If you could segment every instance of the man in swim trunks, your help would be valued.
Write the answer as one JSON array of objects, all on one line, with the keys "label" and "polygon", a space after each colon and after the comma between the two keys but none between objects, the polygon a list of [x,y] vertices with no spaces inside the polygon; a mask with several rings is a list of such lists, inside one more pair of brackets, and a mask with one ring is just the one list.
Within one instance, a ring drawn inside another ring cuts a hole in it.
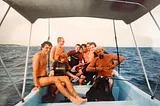
[{"label": "man in swim trunks", "polygon": [[[83,99],[77,95],[68,77],[69,76],[62,76],[58,77],[54,76],[50,77],[47,76],[46,68],[48,61],[48,54],[52,46],[52,44],[50,42],[46,41],[43,43],[42,43],[41,47],[41,51],[37,52],[33,57],[32,65],[33,69],[32,76],[33,74],[34,85],[35,87],[31,90],[35,91],[33,90],[38,90],[40,87],[47,86],[51,84],[55,84],[59,91],[65,96],[73,103],[75,104],[79,104],[88,100],[84,99]],[[67,88],[71,93],[71,94],[66,90],[62,84],[62,83],[66,83],[65,84]]]}]

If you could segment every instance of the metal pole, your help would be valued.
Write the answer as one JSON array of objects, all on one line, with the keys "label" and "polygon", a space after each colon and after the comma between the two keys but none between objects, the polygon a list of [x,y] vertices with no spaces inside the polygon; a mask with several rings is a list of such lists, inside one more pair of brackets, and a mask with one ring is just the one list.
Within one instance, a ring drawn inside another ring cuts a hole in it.
[{"label": "metal pole", "polygon": [[159,32],[160,31],[160,27],[154,17],[152,13],[149,11],[149,13],[155,23],[158,28]]},{"label": "metal pole", "polygon": [[50,17],[48,20],[48,41],[50,41]]},{"label": "metal pole", "polygon": [[10,5],[7,10],[0,23],[0,28],[2,24],[8,13],[11,7]]},{"label": "metal pole", "polygon": [[141,55],[141,54],[138,47],[135,36],[134,35],[133,30],[131,25],[130,23],[130,27],[134,41],[134,43],[135,43],[138,55],[139,56],[142,67],[142,70],[144,74],[147,84],[147,85],[152,96],[153,96],[153,92],[150,86],[150,84],[148,80],[148,79],[145,68]]},{"label": "metal pole", "polygon": [[[48,20],[48,41],[50,41],[50,17]],[[48,54],[48,72],[50,72],[50,51]]]},{"label": "metal pole", "polygon": [[24,77],[23,86],[22,93],[22,97],[24,97],[25,88],[26,84],[26,80],[27,72],[28,64],[29,52],[31,40],[32,30],[32,25],[31,23],[30,32],[29,41],[27,49],[26,58],[25,66]]},{"label": "metal pole", "polygon": [[117,39],[116,29],[115,24],[115,20],[113,20],[113,25],[114,29],[115,39],[116,46],[118,59],[118,74],[120,74],[120,66],[119,63],[120,65],[119,56],[119,52]]}]

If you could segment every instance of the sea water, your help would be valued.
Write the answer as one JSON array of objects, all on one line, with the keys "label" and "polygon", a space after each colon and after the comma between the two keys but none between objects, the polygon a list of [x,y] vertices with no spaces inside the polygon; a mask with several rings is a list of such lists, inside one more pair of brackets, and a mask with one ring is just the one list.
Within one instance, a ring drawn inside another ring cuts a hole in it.
[{"label": "sea water", "polygon": [[[13,80],[17,86],[21,93],[22,90],[25,65],[27,47],[26,46],[8,45],[0,45],[0,55],[2,58],[5,64],[8,71],[12,77]],[[120,55],[124,56],[125,58],[124,62],[120,65],[120,74],[136,86],[147,93],[150,94],[149,90],[148,89],[144,75],[142,71],[142,67],[140,61],[136,48],[132,47],[120,47],[118,50]],[[146,47],[144,48],[140,48],[140,51],[148,78],[151,85],[152,90],[154,90],[157,83],[160,79],[160,48],[156,48]],[[14,106],[18,101],[19,103],[20,99],[17,93],[5,71],[1,63],[0,64],[0,106]],[[34,86],[33,84],[32,73],[32,58],[34,54],[40,50],[40,47],[36,46],[30,48],[28,64],[26,85],[25,96],[29,93]],[[112,54],[116,54],[117,49],[114,47],[103,47],[106,51]],[[155,97],[160,100],[160,83],[155,93]],[[70,50],[74,49],[74,47],[65,47],[65,52],[67,52]],[[116,70],[118,70],[117,67]]]}]

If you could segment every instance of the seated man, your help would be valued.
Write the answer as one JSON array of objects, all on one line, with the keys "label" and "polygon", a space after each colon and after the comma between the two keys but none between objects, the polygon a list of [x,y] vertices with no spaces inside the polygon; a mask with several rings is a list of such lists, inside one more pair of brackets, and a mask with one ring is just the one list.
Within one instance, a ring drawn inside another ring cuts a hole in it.
[{"label": "seated man", "polygon": [[[88,66],[86,70],[86,71],[91,72],[97,71],[98,75],[99,76],[108,77],[109,79],[109,85],[111,89],[113,85],[113,80],[111,78],[113,73],[113,69],[118,65],[119,65],[118,63],[121,63],[124,59],[124,57],[123,56],[119,56],[119,62],[118,61],[118,56],[111,54],[104,54],[103,48],[101,47],[97,47],[95,50],[95,51],[98,56],[92,60],[90,64]],[[115,61],[114,64],[113,65],[113,60],[114,62],[116,59],[116,63]]]},{"label": "seated man", "polygon": [[[46,68],[48,61],[48,54],[51,48],[52,44],[50,42],[46,41],[41,45],[41,51],[37,52],[33,57],[32,68],[33,66],[33,74],[32,72],[35,87],[31,90],[37,90],[41,87],[50,85],[51,84],[55,84],[58,90],[72,102],[72,103],[77,104],[81,104],[81,103],[86,101],[86,99],[83,99],[77,95],[68,77],[69,76],[47,76]],[[65,84],[68,90],[65,89],[62,83],[66,83]]]},{"label": "seated man", "polygon": [[95,72],[87,72],[86,69],[89,64],[91,61],[95,56],[95,52],[94,52],[96,47],[96,43],[94,42],[89,42],[91,43],[87,43],[86,45],[83,44],[82,46],[83,56],[85,63],[85,64],[82,71],[83,71],[84,74],[86,78],[85,81],[87,84],[92,84],[94,77],[97,73]]},{"label": "seated man", "polygon": [[78,82],[79,80],[79,85],[82,85],[82,83],[85,77],[83,76],[82,69],[83,64],[82,63],[83,56],[81,52],[80,51],[81,45],[80,44],[76,44],[75,49],[76,50],[72,50],[67,53],[67,54],[70,59],[69,60],[69,65],[70,65],[72,69],[71,70],[72,74],[73,73],[75,72],[72,72],[76,70],[75,75],[76,73],[77,78],[78,76],[79,78]]}]

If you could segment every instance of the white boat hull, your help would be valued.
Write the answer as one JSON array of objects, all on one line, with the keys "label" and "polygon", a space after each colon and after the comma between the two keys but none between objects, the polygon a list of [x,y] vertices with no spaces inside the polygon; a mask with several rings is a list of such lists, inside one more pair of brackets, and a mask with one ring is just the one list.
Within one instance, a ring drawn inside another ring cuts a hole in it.
[{"label": "white boat hull", "polygon": [[[115,99],[115,101],[110,101],[92,102],[87,102],[81,105],[87,106],[91,106],[89,105],[95,106],[99,105],[100,106],[160,106],[160,101],[159,101],[156,99],[151,99],[151,96],[139,89],[132,84],[127,81],[121,76],[118,76],[117,72],[116,75],[116,79],[123,79],[125,80],[115,80],[114,82],[114,86],[112,90],[113,95]],[[47,87],[43,87],[38,91],[31,91],[31,93],[27,96],[24,98],[25,102],[24,103],[20,102],[15,106],[53,106],[64,106],[62,105],[66,106],[73,105],[73,104],[69,102],[65,103],[45,103],[41,104],[41,97],[46,93]],[[89,85],[85,85],[81,86],[74,86],[75,89],[78,95],[82,97],[85,96],[86,92],[88,91],[91,86]],[[60,92],[59,96],[58,94],[55,101],[63,100],[64,98],[64,97]]]}]

